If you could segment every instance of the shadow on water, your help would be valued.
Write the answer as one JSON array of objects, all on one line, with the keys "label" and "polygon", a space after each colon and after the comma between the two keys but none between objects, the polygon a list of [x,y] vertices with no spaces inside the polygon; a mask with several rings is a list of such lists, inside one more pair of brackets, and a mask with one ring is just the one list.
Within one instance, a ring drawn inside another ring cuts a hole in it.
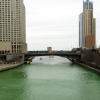
[{"label": "shadow on water", "polygon": [[83,69],[87,71],[89,70],[85,68],[80,65],[77,64],[73,62],[72,62],[68,64],[70,65],[69,66],[73,68]]},{"label": "shadow on water", "polygon": [[25,73],[24,68],[28,66],[24,64],[25,65],[22,65],[16,68],[5,71],[0,73],[0,79],[7,79],[20,78],[27,78],[27,74]]},{"label": "shadow on water", "polygon": [[[23,65],[19,66],[18,68],[16,68],[6,71],[0,73],[0,100],[25,100],[26,96],[25,98],[25,94],[28,92],[25,90],[28,90],[29,86],[30,85],[26,84],[27,80],[27,74],[25,70],[25,67],[27,67],[27,65]],[[24,94],[24,98],[23,96]]]},{"label": "shadow on water", "polygon": [[71,67],[74,67],[76,64],[72,62],[73,63],[69,63],[70,68]]},{"label": "shadow on water", "polygon": [[88,84],[90,80],[91,81],[93,82],[94,81],[99,81],[100,79],[100,75],[97,74],[90,70],[83,67],[82,66],[72,62],[69,62],[71,63],[67,63],[70,65],[66,67],[72,68],[69,70],[74,70],[75,73],[75,71],[79,73],[77,75],[77,79],[85,80],[83,81],[85,82],[86,81]]}]

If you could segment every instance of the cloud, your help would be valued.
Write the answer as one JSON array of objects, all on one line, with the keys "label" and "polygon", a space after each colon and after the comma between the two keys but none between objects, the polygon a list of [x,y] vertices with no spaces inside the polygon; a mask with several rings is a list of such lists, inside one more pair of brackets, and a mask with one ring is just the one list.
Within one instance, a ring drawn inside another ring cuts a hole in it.
[{"label": "cloud", "polygon": [[[28,45],[28,50],[38,50],[45,49],[48,47],[46,46],[51,46],[55,49],[61,50],[59,49],[65,49],[66,47],[66,51],[69,48],[73,47],[78,46],[79,36],[79,14],[83,12],[83,0],[24,0],[24,2],[26,9],[26,34],[27,38],[26,38]],[[97,23],[96,21],[97,29],[97,36],[100,37],[99,33],[100,33],[99,29],[100,23],[100,14],[98,13],[99,11],[99,3],[100,1],[96,0],[94,2],[93,0],[94,6],[94,18],[95,16]]]}]

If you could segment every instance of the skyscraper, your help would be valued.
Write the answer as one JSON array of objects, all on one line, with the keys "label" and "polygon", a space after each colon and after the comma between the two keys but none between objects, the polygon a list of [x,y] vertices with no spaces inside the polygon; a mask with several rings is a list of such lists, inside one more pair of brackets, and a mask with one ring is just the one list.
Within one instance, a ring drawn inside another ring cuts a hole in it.
[{"label": "skyscraper", "polygon": [[95,47],[95,40],[96,42],[95,38],[96,32],[95,26],[96,28],[95,23],[95,18],[93,18],[93,2],[88,0],[84,2],[83,0],[83,11],[79,16],[79,46],[82,47],[87,47],[88,48]]},{"label": "skyscraper", "polygon": [[25,7],[23,3],[23,0],[0,0],[0,54],[9,53],[18,53],[16,54],[22,53],[26,53],[27,51],[26,37],[25,20]]}]

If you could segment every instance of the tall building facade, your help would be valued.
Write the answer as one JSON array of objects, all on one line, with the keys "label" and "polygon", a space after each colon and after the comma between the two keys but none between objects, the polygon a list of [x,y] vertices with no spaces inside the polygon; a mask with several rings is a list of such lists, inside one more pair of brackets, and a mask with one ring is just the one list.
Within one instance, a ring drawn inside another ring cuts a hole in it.
[{"label": "tall building facade", "polygon": [[25,20],[25,7],[23,3],[23,0],[0,0],[0,54],[9,53],[15,53],[19,54],[22,53],[26,53],[27,51],[26,37]]},{"label": "tall building facade", "polygon": [[79,45],[80,47],[84,47],[88,48],[95,47],[96,43],[95,45],[96,38],[95,40],[96,36],[96,27],[95,29],[96,25],[96,20],[97,19],[93,18],[93,2],[88,0],[84,2],[83,0],[83,11],[79,16]]}]

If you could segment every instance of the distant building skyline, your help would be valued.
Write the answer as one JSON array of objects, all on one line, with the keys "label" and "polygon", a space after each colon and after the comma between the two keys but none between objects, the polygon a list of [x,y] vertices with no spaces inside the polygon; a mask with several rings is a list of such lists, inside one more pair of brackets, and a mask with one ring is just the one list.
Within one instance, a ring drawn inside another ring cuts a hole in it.
[{"label": "distant building skyline", "polygon": [[79,47],[87,47],[88,48],[95,47],[96,43],[95,44],[96,38],[96,27],[95,29],[96,25],[96,21],[94,17],[93,19],[93,2],[88,0],[84,2],[83,0],[83,11],[79,16]]},{"label": "distant building skyline", "polygon": [[26,36],[26,28],[25,21],[26,23],[25,18],[25,7],[23,3],[23,0],[2,0],[2,1],[0,0],[0,48],[1,46],[0,50],[0,54],[9,53],[18,53],[16,54],[22,53],[26,53],[27,51]]}]

